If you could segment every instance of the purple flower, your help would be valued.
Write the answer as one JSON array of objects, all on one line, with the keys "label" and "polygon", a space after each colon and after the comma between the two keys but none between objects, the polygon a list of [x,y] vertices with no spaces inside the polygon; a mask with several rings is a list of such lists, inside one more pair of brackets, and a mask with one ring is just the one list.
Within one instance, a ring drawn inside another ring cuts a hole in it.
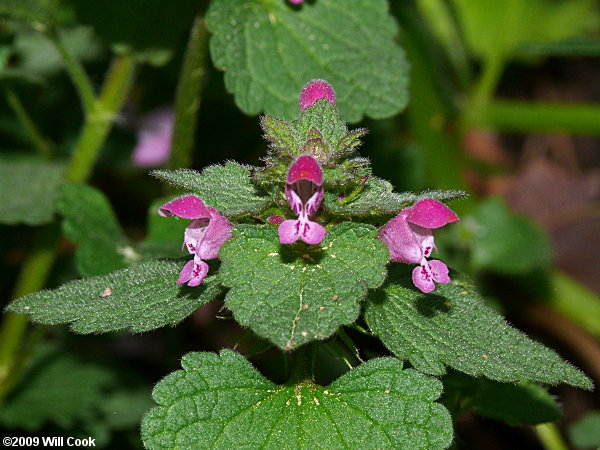
[{"label": "purple flower", "polygon": [[194,254],[194,259],[189,261],[182,269],[177,284],[182,284],[186,283],[190,286],[198,286],[208,273],[208,266],[203,260],[208,259],[218,258],[218,252],[222,244],[231,237],[232,224],[223,216],[217,212],[214,208],[206,206],[201,199],[193,195],[189,195],[174,200],[162,206],[158,210],[159,215],[166,217],[176,216],[192,220],[185,230],[183,248],[187,248],[190,254]]},{"label": "purple flower", "polygon": [[318,99],[324,98],[335,105],[336,101],[336,95],[331,85],[327,81],[319,79],[315,79],[306,84],[302,90],[299,99],[300,108],[303,110],[308,106],[313,105]]},{"label": "purple flower", "polygon": [[171,151],[171,140],[173,131],[174,119],[174,111],[170,108],[162,108],[152,112],[141,119],[137,134],[137,144],[132,155],[132,160],[135,165],[139,167],[153,167],[158,166],[166,162],[169,158]]},{"label": "purple flower", "polygon": [[413,283],[424,293],[430,292],[435,289],[434,281],[443,284],[449,283],[448,268],[441,260],[427,260],[435,247],[433,234],[431,230],[459,220],[455,213],[443,204],[432,199],[423,199],[416,203],[413,207],[405,209],[381,228],[378,236],[388,247],[392,261],[419,264],[413,271],[412,276]]},{"label": "purple flower", "polygon": [[286,220],[282,222],[278,230],[281,244],[291,244],[300,238],[307,244],[319,244],[325,236],[326,230],[319,224],[310,220],[309,217],[316,213],[323,199],[323,173],[319,164],[311,155],[301,155],[288,169],[285,192],[292,211],[299,217],[295,220]]}]

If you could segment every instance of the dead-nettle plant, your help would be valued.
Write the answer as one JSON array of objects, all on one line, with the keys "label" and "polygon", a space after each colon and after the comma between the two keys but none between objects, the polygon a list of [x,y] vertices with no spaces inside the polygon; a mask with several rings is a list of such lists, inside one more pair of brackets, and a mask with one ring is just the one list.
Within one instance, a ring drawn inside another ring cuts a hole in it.
[{"label": "dead-nettle plant", "polygon": [[[333,88],[323,80],[311,81],[300,94],[301,117],[289,122],[264,114],[260,122],[270,148],[260,168],[231,162],[209,167],[200,173],[192,170],[156,171],[152,175],[189,192],[158,207],[158,215],[190,220],[184,232],[183,251],[190,255],[184,260],[140,258],[127,268],[105,275],[70,282],[53,291],[39,292],[14,301],[8,309],[31,316],[32,321],[48,324],[70,323],[76,333],[98,333],[126,328],[138,333],[177,323],[211,300],[224,295],[224,304],[239,324],[283,351],[291,361],[287,382],[277,385],[260,374],[242,355],[226,348],[219,353],[193,352],[182,357],[182,369],[167,376],[154,387],[153,398],[158,405],[145,414],[140,432],[147,448],[288,448],[363,448],[447,448],[454,438],[451,414],[438,400],[444,387],[440,378],[450,366],[453,377],[444,377],[454,392],[502,392],[506,398],[519,397],[519,389],[542,389],[533,382],[552,384],[565,383],[591,390],[593,384],[585,375],[550,350],[508,325],[499,314],[485,305],[471,280],[431,256],[436,249],[432,230],[457,222],[459,218],[445,203],[466,195],[461,191],[394,192],[390,183],[372,174],[369,161],[356,153],[365,129],[348,130],[337,112]],[[317,346],[338,339],[358,355],[357,364],[326,387],[314,382],[320,367],[313,364]],[[351,327],[380,340],[393,356],[372,357],[364,362],[346,330]]]}]

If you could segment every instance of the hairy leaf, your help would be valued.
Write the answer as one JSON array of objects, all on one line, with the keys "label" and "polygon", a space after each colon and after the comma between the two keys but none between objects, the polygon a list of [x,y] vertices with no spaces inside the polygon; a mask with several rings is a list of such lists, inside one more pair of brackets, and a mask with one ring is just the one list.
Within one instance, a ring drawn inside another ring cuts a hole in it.
[{"label": "hairy leaf", "polygon": [[85,184],[64,184],[60,190],[60,196],[57,202],[57,210],[64,218],[62,225],[63,231],[68,238],[79,245],[75,255],[77,268],[80,274],[84,276],[102,275],[126,266],[128,262],[127,251],[131,254],[135,255],[122,232],[114,212],[108,200],[100,191]]},{"label": "hairy leaf", "polygon": [[298,153],[302,148],[305,142],[309,137],[309,132],[314,128],[320,132],[331,153],[337,149],[337,144],[348,132],[345,122],[339,116],[337,108],[331,103],[325,99],[319,99],[314,105],[306,107],[297,120],[290,122],[291,129],[294,130],[299,138],[297,146],[294,153]]},{"label": "hairy leaf", "polygon": [[235,215],[255,212],[262,209],[271,199],[261,195],[252,182],[250,175],[251,166],[246,166],[233,162],[228,162],[224,165],[213,165],[206,168],[200,173],[189,169],[181,169],[173,171],[161,170],[152,171],[152,175],[162,180],[189,190],[202,199],[204,203],[217,209],[223,215]]},{"label": "hairy leaf", "polygon": [[147,331],[167,325],[174,325],[188,316],[196,309],[212,300],[220,293],[221,289],[214,276],[209,275],[198,288],[190,288],[176,284],[184,261],[155,260],[134,265],[110,274],[73,281],[51,291],[41,291],[11,302],[7,309],[20,314],[28,314],[34,322],[53,325],[57,324],[70,323],[72,331],[83,334],[113,331],[128,328],[133,332]]},{"label": "hairy leaf", "polygon": [[561,409],[554,398],[541,386],[525,382],[517,384],[503,383],[483,378],[475,378],[459,373],[453,373],[444,378],[445,396],[459,395],[463,408],[468,408],[482,416],[503,421],[512,426],[523,425],[534,425],[556,421],[562,417]]},{"label": "hairy leaf", "polygon": [[221,266],[221,283],[231,288],[226,297],[226,306],[233,311],[237,321],[286,350],[293,349],[311,340],[328,338],[340,325],[352,323],[358,317],[360,300],[366,296],[367,289],[379,286],[384,282],[389,254],[384,244],[376,238],[377,231],[374,227],[362,224],[345,223],[329,229],[321,246],[307,246],[302,243],[283,246],[279,242],[278,231],[268,225],[263,227],[244,225],[237,226],[233,231],[233,238],[226,242],[220,250]]},{"label": "hairy leaf", "polygon": [[437,285],[436,290],[429,294],[424,294],[414,287],[411,278],[412,266],[393,264],[387,284],[381,289],[372,293],[366,312],[366,319],[372,330],[395,355],[403,359],[408,359],[415,368],[429,374],[440,375],[445,373],[445,364],[473,376],[485,376],[496,381],[511,382],[529,380],[553,384],[566,383],[587,389],[592,389],[592,382],[580,371],[560,358],[555,352],[532,340],[519,331],[509,326],[500,315],[485,305],[472,284],[457,273],[451,273],[452,283],[445,285]]},{"label": "hairy leaf", "polygon": [[355,123],[366,114],[374,118],[388,117],[401,111],[407,103],[408,66],[402,50],[395,41],[398,28],[388,9],[387,1],[381,0],[350,0],[342,4],[337,0],[321,0],[294,7],[282,0],[221,0],[210,4],[207,14],[207,25],[212,34],[210,44],[211,56],[216,67],[225,71],[225,85],[235,96],[236,104],[247,114],[256,114],[262,111],[290,120],[298,116],[298,97],[301,89],[309,80],[317,78],[326,79],[335,88],[342,118]]},{"label": "hairy leaf", "polygon": [[403,370],[401,362],[390,357],[371,360],[347,373],[325,388],[308,381],[293,385],[276,385],[265,378],[240,355],[229,350],[223,350],[220,355],[209,353],[188,353],[182,360],[183,369],[170,374],[157,384],[153,393],[154,400],[160,405],[149,411],[142,422],[142,440],[148,449],[171,448],[254,448],[277,449],[285,448],[314,449],[349,448],[422,448],[433,449],[446,448],[452,440],[452,426],[450,416],[443,406],[434,401],[439,397],[442,386],[440,382],[411,369]]},{"label": "hairy leaf", "polygon": [[62,181],[63,165],[45,162],[40,158],[16,158],[4,158],[0,159],[0,211],[0,223],[11,225],[17,224],[38,225],[48,223],[52,220],[55,209],[55,203],[58,196],[57,190]]},{"label": "hairy leaf", "polygon": [[378,214],[394,213],[412,205],[418,201],[425,198],[431,198],[440,201],[446,201],[464,197],[468,194],[462,191],[442,190],[434,190],[426,191],[417,194],[410,192],[397,193],[393,192],[393,186],[386,180],[371,175],[364,185],[358,195],[354,196],[352,192],[347,193],[346,197],[340,197],[338,193],[329,192],[325,194],[324,203],[326,209],[333,213],[346,215],[363,214]]}]

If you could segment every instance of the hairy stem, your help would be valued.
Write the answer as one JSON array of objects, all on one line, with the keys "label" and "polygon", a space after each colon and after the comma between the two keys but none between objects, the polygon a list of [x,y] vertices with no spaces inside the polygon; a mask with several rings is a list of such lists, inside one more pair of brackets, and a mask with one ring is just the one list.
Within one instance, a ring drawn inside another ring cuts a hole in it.
[{"label": "hairy stem", "polygon": [[307,380],[311,380],[312,376],[311,370],[312,346],[309,344],[299,347],[293,354],[293,358],[290,376],[288,383],[291,384],[297,384]]},{"label": "hairy stem", "polygon": [[[89,177],[100,150],[109,132],[117,114],[124,103],[132,83],[135,70],[135,64],[132,56],[127,55],[115,57],[107,75],[100,96],[95,102],[92,113],[87,115],[80,137],[64,176],[66,181],[83,182]],[[60,236],[60,229],[57,224],[49,227],[43,232],[42,237],[25,262],[21,274],[14,291],[14,299],[36,291],[44,286],[56,254],[56,249]],[[27,327],[27,316],[9,313],[5,315],[0,331],[0,398],[18,378],[18,370],[21,365],[18,359],[19,352],[23,344],[23,340]]]},{"label": "hairy stem", "polygon": [[169,166],[172,169],[191,166],[197,125],[197,118],[202,96],[202,80],[205,73],[205,68],[207,53],[207,41],[208,35],[203,16],[198,15],[195,19],[191,32],[182,67],[177,87],[175,103],[175,117],[171,156]]},{"label": "hairy stem", "polygon": [[103,88],[91,114],[87,116],[78,142],[65,175],[66,181],[81,182],[88,178],[102,146],[105,141],[117,115],[124,103],[134,78],[135,66],[133,55],[124,55],[115,57],[106,77]]},{"label": "hairy stem", "polygon": [[[49,273],[55,257],[58,240],[60,236],[60,228],[58,223],[42,229],[34,248],[23,265],[13,293],[13,298],[17,298],[34,292],[42,288]],[[13,371],[27,326],[27,316],[8,312],[4,316],[0,333],[0,399],[9,390],[16,380]]]},{"label": "hairy stem", "polygon": [[4,90],[6,98],[8,104],[23,127],[28,133],[34,146],[41,156],[48,160],[52,160],[52,146],[39,130],[35,123],[33,122],[15,91],[7,87]]},{"label": "hairy stem", "polygon": [[481,109],[481,114],[473,118],[473,125],[490,126],[502,131],[531,133],[532,132],[564,132],[581,135],[600,135],[600,104],[592,104],[535,102],[496,100],[489,103]]},{"label": "hairy stem", "polygon": [[61,56],[66,66],[67,71],[79,95],[86,116],[93,112],[96,100],[95,92],[92,84],[85,70],[79,61],[72,55],[70,51],[65,45],[59,31],[54,28],[50,28],[47,33],[48,38],[50,39]]},{"label": "hairy stem", "polygon": [[551,423],[536,425],[534,429],[542,446],[546,450],[569,450],[558,430],[555,424]]}]

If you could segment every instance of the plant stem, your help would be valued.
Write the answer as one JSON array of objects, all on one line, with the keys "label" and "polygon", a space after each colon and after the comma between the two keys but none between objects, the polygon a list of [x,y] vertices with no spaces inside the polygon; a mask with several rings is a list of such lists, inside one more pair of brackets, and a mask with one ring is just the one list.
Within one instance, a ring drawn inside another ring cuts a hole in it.
[{"label": "plant stem", "polygon": [[202,96],[201,86],[206,64],[208,32],[206,28],[203,16],[199,14],[195,19],[191,32],[182,67],[177,87],[175,103],[175,117],[171,155],[169,165],[172,169],[191,166],[197,124],[197,118]]},{"label": "plant stem", "polygon": [[[117,114],[124,103],[134,77],[135,65],[132,55],[124,55],[115,57],[106,77],[101,93],[93,108],[93,113],[87,115],[80,137],[64,176],[66,181],[81,182],[87,180],[99,153]],[[38,290],[43,287],[50,271],[56,253],[56,249],[60,235],[60,226],[56,224],[47,228],[25,263],[14,291],[14,299]],[[4,318],[0,331],[0,397],[7,392],[10,384],[7,380],[17,381],[19,364],[17,358],[27,326],[27,316],[8,313]]]},{"label": "plant stem", "polygon": [[484,60],[482,72],[473,90],[468,103],[467,108],[464,114],[467,120],[467,125],[470,125],[472,120],[476,120],[476,118],[492,99],[504,68],[504,62],[503,58],[499,56],[495,56]]},{"label": "plant stem", "polygon": [[4,91],[7,101],[7,102],[22,125],[28,133],[39,154],[44,158],[48,160],[52,160],[52,153],[51,146],[48,140],[44,137],[35,124],[31,119],[16,92],[5,86]]},{"label": "plant stem", "polygon": [[554,423],[547,423],[535,426],[534,429],[542,446],[546,450],[568,450],[568,448]]},{"label": "plant stem", "polygon": [[59,31],[54,28],[49,28],[46,35],[52,42],[64,61],[68,72],[75,87],[79,95],[86,116],[93,112],[96,100],[96,95],[92,84],[86,72],[80,62],[72,55],[70,51],[65,45]]},{"label": "plant stem", "polygon": [[473,117],[473,123],[477,125],[490,126],[502,131],[527,133],[536,132],[564,132],[582,135],[600,135],[600,104],[590,104],[535,102],[497,100],[487,104],[477,117]]},{"label": "plant stem", "polygon": [[91,114],[88,115],[78,142],[65,175],[67,181],[79,182],[84,181],[89,177],[94,163],[118,113],[125,101],[134,77],[135,67],[133,56],[129,55],[116,56],[108,72],[103,88]]},{"label": "plant stem", "polygon": [[[18,298],[38,290],[42,288],[49,273],[55,257],[56,249],[61,230],[57,223],[43,229],[40,234],[33,250],[29,255],[22,268],[14,290],[13,298]],[[15,364],[16,356],[19,351],[22,339],[27,327],[27,316],[7,312],[4,317],[0,331],[0,398],[6,393],[15,380],[13,368]]]},{"label": "plant stem", "polygon": [[312,347],[310,344],[306,344],[297,349],[293,354],[293,359],[290,376],[288,383],[291,384],[298,384],[304,381],[312,379],[311,372],[311,351]]}]

